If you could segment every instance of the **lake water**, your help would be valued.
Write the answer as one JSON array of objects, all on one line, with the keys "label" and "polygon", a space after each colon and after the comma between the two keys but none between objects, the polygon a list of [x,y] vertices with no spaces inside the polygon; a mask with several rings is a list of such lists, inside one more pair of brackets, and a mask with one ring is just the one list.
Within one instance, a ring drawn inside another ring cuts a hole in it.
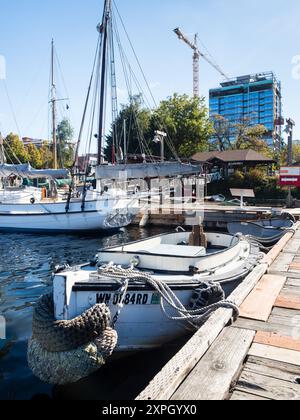
[{"label": "lake water", "polygon": [[53,387],[42,383],[33,376],[27,365],[26,357],[27,347],[27,342],[31,335],[32,325],[32,308],[41,295],[52,291],[51,274],[57,265],[65,263],[73,265],[89,261],[96,253],[98,249],[109,246],[113,246],[161,232],[156,229],[150,230],[131,228],[106,237],[46,236],[0,234],[0,316],[5,318],[7,326],[7,340],[0,340],[0,399],[10,399],[14,400],[47,398],[62,399],[94,399],[98,400],[111,399],[133,399],[141,391],[172,355],[176,353],[183,343],[177,343],[170,347],[148,353],[143,353],[115,362],[111,362],[96,374],[76,384],[65,387]]}]

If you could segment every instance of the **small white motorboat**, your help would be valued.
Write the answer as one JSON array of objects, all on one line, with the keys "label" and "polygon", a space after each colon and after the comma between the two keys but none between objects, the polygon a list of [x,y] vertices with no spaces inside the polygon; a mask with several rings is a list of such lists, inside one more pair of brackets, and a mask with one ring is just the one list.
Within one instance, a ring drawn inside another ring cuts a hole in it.
[{"label": "small white motorboat", "polygon": [[245,235],[261,244],[266,247],[270,247],[276,244],[284,235],[288,229],[292,229],[294,225],[294,221],[287,218],[273,218],[271,219],[261,220],[253,222],[236,222],[228,223],[227,229],[229,233],[234,235],[239,233]]},{"label": "small white motorboat", "polygon": [[198,309],[225,299],[259,262],[261,255],[258,248],[243,238],[227,234],[207,233],[207,249],[203,246],[190,246],[190,232],[179,232],[177,233],[165,234],[117,247],[102,250],[92,263],[71,269],[62,270],[54,275],[54,289],[53,296],[56,320],[71,320],[97,304],[106,304],[111,312],[119,339],[116,351],[127,351],[151,349],[172,341],[186,334],[188,324],[178,319],[178,312],[170,303],[169,298],[188,310]]}]

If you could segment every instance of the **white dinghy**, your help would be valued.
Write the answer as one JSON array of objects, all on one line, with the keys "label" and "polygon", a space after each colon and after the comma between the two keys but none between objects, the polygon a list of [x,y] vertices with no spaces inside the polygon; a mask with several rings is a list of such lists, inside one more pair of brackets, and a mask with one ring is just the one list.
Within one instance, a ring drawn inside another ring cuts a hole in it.
[{"label": "white dinghy", "polygon": [[188,232],[169,233],[117,247],[102,250],[92,263],[72,269],[62,270],[54,275],[54,292],[53,296],[56,320],[71,320],[97,304],[107,304],[114,319],[113,326],[116,330],[119,338],[116,351],[144,350],[157,347],[185,335],[190,324],[201,322],[201,314],[205,312],[205,307],[216,304],[227,305],[225,299],[262,258],[258,248],[251,244],[245,239],[226,234],[207,233],[207,246],[190,246],[192,235]]}]

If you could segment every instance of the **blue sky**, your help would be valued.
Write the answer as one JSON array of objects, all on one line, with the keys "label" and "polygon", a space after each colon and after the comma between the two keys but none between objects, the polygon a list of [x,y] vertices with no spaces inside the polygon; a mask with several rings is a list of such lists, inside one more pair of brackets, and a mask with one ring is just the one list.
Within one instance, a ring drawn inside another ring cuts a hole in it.
[{"label": "blue sky", "polygon": [[[252,73],[273,70],[282,82],[284,114],[297,122],[295,137],[300,138],[300,114],[299,110],[300,88],[300,71],[292,64],[293,56],[296,63],[300,52],[300,4],[299,0],[201,0],[115,0],[118,6],[157,102],[175,92],[192,94],[192,53],[171,31],[178,26],[189,36],[198,32],[199,37],[224,71],[232,77]],[[28,136],[43,138],[48,137],[48,94],[51,38],[54,37],[70,100],[70,118],[77,132],[79,127],[97,39],[96,26],[102,16],[103,0],[0,0],[1,23],[0,28],[0,54],[6,58],[7,74],[6,84],[14,111],[15,119],[6,94],[4,82],[0,79],[0,130],[5,134],[12,131]],[[216,87],[223,78],[202,59],[200,69],[200,88],[203,95],[207,96],[209,88]],[[119,92],[121,101],[125,102],[124,87],[122,80]]]}]

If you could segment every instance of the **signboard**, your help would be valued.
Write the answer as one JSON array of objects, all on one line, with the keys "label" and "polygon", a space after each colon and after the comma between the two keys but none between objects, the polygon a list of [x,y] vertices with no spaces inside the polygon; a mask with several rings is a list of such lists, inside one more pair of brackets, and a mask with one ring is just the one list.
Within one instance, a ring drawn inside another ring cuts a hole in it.
[{"label": "signboard", "polygon": [[240,197],[240,206],[242,210],[244,207],[244,198],[255,198],[255,194],[253,190],[251,189],[230,189],[230,191],[233,197]]},{"label": "signboard", "polygon": [[300,187],[300,167],[282,167],[280,171],[280,186],[284,187],[287,186]]},{"label": "signboard", "polygon": [[249,189],[231,189],[230,191],[233,197],[240,197],[255,198],[255,194],[253,190]]}]

